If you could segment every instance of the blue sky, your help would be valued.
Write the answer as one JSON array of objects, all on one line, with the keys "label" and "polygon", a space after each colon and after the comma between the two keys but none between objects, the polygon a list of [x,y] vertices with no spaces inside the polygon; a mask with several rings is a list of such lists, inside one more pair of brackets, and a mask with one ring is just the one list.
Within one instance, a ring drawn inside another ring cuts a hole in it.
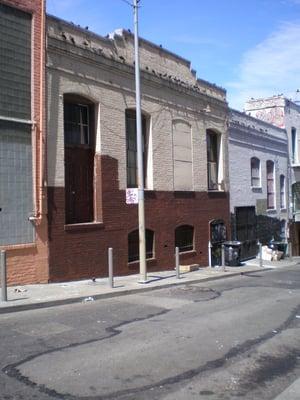
[{"label": "blue sky", "polygon": [[[296,89],[300,89],[300,0],[164,0],[140,0],[139,28],[141,36],[162,46],[190,60],[193,68],[197,70],[197,76],[225,88],[230,106],[242,110],[244,101],[252,97],[260,97],[283,93],[290,98],[294,97]],[[47,0],[47,12],[85,27],[103,36],[119,27],[133,30],[132,8],[124,0]]]}]

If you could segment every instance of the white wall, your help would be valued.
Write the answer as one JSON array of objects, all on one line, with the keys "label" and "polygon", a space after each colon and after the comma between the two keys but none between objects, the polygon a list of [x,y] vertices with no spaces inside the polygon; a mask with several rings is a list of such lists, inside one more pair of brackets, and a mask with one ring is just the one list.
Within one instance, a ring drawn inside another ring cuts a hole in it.
[{"label": "white wall", "polygon": [[[286,178],[287,183],[288,172],[287,149],[287,140],[285,131],[241,113],[232,110],[230,119],[229,136],[229,163],[230,185],[230,207],[232,214],[235,207],[248,206],[257,206],[257,201],[261,200],[266,202],[267,196],[266,162],[269,160],[274,161],[275,167],[275,188],[276,196],[275,209],[266,211],[266,215],[283,219],[286,219],[286,210],[280,210],[280,187],[279,178],[282,173]],[[256,157],[260,160],[261,170],[261,188],[251,188],[251,158]],[[287,203],[287,187],[286,189],[286,205]]]}]

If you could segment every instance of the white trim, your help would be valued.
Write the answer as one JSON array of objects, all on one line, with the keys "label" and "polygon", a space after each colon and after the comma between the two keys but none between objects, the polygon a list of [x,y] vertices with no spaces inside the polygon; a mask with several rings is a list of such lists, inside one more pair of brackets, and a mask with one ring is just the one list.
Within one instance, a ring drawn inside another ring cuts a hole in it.
[{"label": "white trim", "polygon": [[32,125],[36,124],[36,122],[32,120],[21,119],[19,118],[8,117],[2,116],[0,114],[0,120],[5,121],[19,123],[27,124]]}]

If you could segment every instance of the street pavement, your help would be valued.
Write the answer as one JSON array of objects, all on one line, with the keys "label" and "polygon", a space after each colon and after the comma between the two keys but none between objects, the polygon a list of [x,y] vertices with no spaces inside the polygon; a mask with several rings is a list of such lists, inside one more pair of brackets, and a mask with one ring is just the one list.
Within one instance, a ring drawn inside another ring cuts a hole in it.
[{"label": "street pavement", "polygon": [[117,296],[121,296],[141,292],[150,291],[160,287],[168,287],[174,285],[180,285],[189,283],[221,279],[250,272],[259,271],[263,269],[280,268],[296,265],[300,261],[300,257],[296,257],[291,261],[288,259],[276,262],[263,261],[263,268],[259,266],[259,260],[255,259],[249,260],[239,267],[226,267],[225,272],[223,267],[215,268],[200,268],[199,270],[180,274],[180,279],[176,279],[176,275],[174,270],[154,272],[149,273],[147,283],[139,283],[139,275],[133,275],[117,277],[114,278],[114,287],[110,288],[108,278],[101,278],[76,281],[57,283],[29,285],[8,287],[8,302],[0,301],[0,314],[3,313],[21,311],[38,308],[62,305],[85,301],[92,301]]},{"label": "street pavement", "polygon": [[131,400],[228,400],[233,399],[256,400],[295,400],[300,398],[299,388],[300,366],[300,265],[281,265],[271,270],[254,270],[219,279],[186,282],[120,296],[47,308],[0,314],[0,400],[33,399],[102,400],[106,399]]}]

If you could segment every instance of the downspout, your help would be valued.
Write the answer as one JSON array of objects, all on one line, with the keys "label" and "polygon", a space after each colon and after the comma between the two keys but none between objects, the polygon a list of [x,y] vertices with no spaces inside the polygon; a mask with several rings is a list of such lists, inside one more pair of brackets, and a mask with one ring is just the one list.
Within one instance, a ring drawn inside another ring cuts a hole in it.
[{"label": "downspout", "polygon": [[[34,197],[35,211],[33,216],[28,219],[37,224],[41,222],[44,211],[43,193],[44,185],[44,144],[46,141],[44,130],[44,71],[45,49],[45,5],[43,0],[41,6],[41,26],[40,49],[40,65],[39,88],[39,124],[35,123],[33,125],[33,148],[36,154],[34,163],[33,164],[36,186],[34,192]],[[39,170],[39,176],[37,180],[37,170]],[[37,146],[39,143],[39,151],[37,151]]]}]

